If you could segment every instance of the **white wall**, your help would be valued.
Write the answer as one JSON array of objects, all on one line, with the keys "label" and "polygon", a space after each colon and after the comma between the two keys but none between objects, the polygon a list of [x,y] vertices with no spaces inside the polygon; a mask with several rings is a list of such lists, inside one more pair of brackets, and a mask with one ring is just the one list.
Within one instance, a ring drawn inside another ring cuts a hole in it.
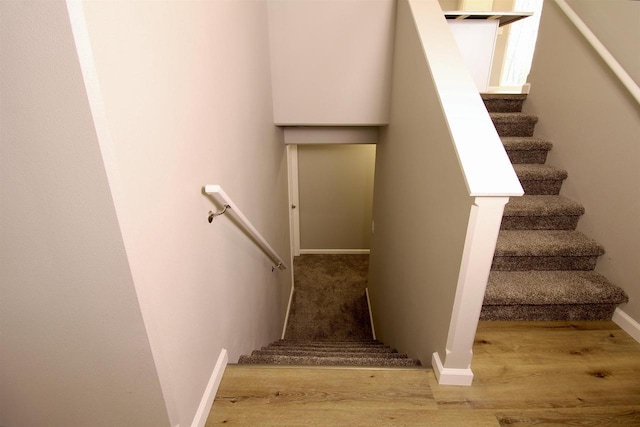
[{"label": "white wall", "polygon": [[272,55],[272,73],[274,96],[274,115],[276,123],[284,125],[374,125],[387,123],[395,5],[395,0],[360,0],[338,1],[310,0],[269,0],[270,35]]},{"label": "white wall", "polygon": [[606,253],[600,258],[596,269],[628,293],[630,301],[622,310],[640,322],[640,265],[637,258],[640,252],[640,192],[637,187],[640,182],[640,107],[576,29],[553,2],[546,2],[543,12],[539,36],[530,77],[532,91],[525,105],[525,111],[540,115],[540,120],[536,127],[536,136],[547,138],[555,144],[547,163],[568,169],[569,176],[562,188],[562,194],[575,199],[585,206],[586,211],[577,228],[604,244]]},{"label": "white wall", "polygon": [[302,250],[314,249],[369,249],[371,233],[371,215],[376,146],[369,144],[357,145],[298,145],[299,206],[300,224],[300,245]]},{"label": "white wall", "polygon": [[169,426],[169,421],[134,285],[84,87],[64,2],[4,2],[0,3],[0,96],[2,103],[0,114],[0,374],[0,426]]}]

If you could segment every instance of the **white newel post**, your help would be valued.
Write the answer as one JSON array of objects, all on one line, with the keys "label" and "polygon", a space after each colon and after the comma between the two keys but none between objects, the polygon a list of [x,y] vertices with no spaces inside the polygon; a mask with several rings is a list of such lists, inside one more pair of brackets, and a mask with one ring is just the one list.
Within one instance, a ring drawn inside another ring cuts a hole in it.
[{"label": "white newel post", "polygon": [[471,209],[457,289],[446,346],[446,355],[441,355],[435,352],[432,359],[433,369],[440,385],[471,385],[473,378],[473,372],[471,371],[472,349],[494,253],[504,207],[508,201],[509,197],[476,197]]}]

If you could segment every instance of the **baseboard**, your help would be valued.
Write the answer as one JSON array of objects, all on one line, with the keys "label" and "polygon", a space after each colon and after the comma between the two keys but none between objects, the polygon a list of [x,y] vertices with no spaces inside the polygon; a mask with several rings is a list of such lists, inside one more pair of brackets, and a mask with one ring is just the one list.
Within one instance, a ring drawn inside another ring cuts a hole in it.
[{"label": "baseboard", "polygon": [[627,333],[635,340],[640,343],[640,324],[636,321],[630,316],[618,307],[616,308],[612,317],[612,321],[616,323],[622,329]]},{"label": "baseboard", "polygon": [[370,249],[300,249],[300,254],[370,254]]},{"label": "baseboard", "polygon": [[292,273],[292,284],[286,314],[285,319],[281,336],[281,339],[285,339],[286,328],[287,328],[290,311],[291,308],[294,291],[293,269],[294,268],[291,269]]},{"label": "baseboard", "polygon": [[228,355],[226,349],[222,349],[204,393],[192,423],[191,427],[204,427],[211,409],[212,405],[223,375],[225,369],[228,362]]},{"label": "baseboard", "polygon": [[369,288],[365,288],[365,292],[367,301],[368,308],[372,333],[372,339],[376,341],[376,335],[375,331],[373,318],[370,300],[368,289]]},{"label": "baseboard", "polygon": [[434,352],[432,358],[432,368],[439,384],[444,385],[471,386],[473,378],[473,373],[470,368],[462,369],[443,368],[444,367],[437,352]]}]

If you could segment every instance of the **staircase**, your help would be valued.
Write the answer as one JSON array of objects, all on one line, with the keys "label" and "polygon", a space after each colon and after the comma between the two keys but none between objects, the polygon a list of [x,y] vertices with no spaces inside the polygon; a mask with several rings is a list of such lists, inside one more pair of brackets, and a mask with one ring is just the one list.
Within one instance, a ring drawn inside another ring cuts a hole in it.
[{"label": "staircase", "polygon": [[405,354],[396,351],[376,340],[358,341],[301,341],[281,340],[253,352],[250,356],[241,356],[238,363],[243,364],[303,365],[342,366],[413,367],[421,365],[419,361],[411,359]]},{"label": "staircase", "polygon": [[295,257],[293,265],[295,286],[285,335],[286,339],[277,341],[259,350],[253,351],[251,355],[240,357],[238,364],[349,366],[400,367],[416,367],[421,363],[373,339],[367,300],[365,293],[368,274],[368,255],[311,255],[307,254]]},{"label": "staircase", "polygon": [[605,253],[600,244],[575,229],[584,209],[579,203],[559,195],[563,182],[568,176],[567,171],[546,164],[547,153],[553,148],[550,142],[532,137],[538,117],[520,112],[527,95],[493,95],[483,95],[483,99],[524,190],[525,196],[511,198],[505,209],[481,314],[481,320],[609,320],[618,304],[627,302],[626,294],[594,270],[599,256]]}]

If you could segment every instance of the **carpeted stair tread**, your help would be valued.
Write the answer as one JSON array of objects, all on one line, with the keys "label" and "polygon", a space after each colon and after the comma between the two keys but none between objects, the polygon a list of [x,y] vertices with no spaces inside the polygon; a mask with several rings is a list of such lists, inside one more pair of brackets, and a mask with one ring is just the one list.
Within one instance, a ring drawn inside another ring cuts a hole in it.
[{"label": "carpeted stair tread", "polygon": [[534,115],[515,112],[509,113],[489,113],[495,127],[500,137],[532,137],[534,131],[535,125],[538,121],[538,117]]},{"label": "carpeted stair tread", "polygon": [[522,110],[523,104],[527,96],[526,94],[482,94],[482,98],[488,111],[493,112],[519,112]]},{"label": "carpeted stair tread", "polygon": [[344,352],[340,351],[336,352],[326,351],[301,350],[295,349],[285,351],[274,349],[267,349],[265,350],[256,350],[252,352],[252,356],[266,356],[270,355],[279,356],[294,356],[329,357],[362,358],[385,358],[398,359],[407,358],[406,354],[395,352],[372,352],[364,351]]},{"label": "carpeted stair tread", "polygon": [[501,140],[512,164],[545,164],[548,152],[552,149],[552,144],[546,140],[530,137],[501,137]]},{"label": "carpeted stair tread", "polygon": [[519,179],[524,180],[538,181],[553,180],[565,180],[568,176],[567,171],[556,167],[543,164],[515,164],[513,167]]},{"label": "carpeted stair tread", "polygon": [[543,164],[514,164],[513,167],[517,175],[524,190],[526,195],[555,195],[559,194],[562,185],[568,174],[565,170]]},{"label": "carpeted stair tread", "polygon": [[604,249],[599,243],[579,232],[566,230],[500,230],[496,246],[495,256],[499,256],[503,257],[508,256],[514,257],[521,256],[563,256],[567,257],[588,256],[599,256],[604,254]]},{"label": "carpeted stair tread", "polygon": [[521,197],[512,197],[505,207],[504,216],[544,216],[567,215],[575,215],[579,216],[584,214],[584,207],[580,204],[566,197],[558,195],[526,195]]},{"label": "carpeted stair tread", "polygon": [[328,357],[298,356],[241,356],[238,362],[240,364],[267,364],[278,365],[329,366],[360,366],[411,367],[420,366],[420,362],[412,359],[384,358],[368,357],[370,358]]},{"label": "carpeted stair tread", "polygon": [[501,229],[508,230],[575,230],[580,217],[584,212],[583,206],[576,202],[563,196],[555,195],[526,195],[521,197],[512,197],[505,207],[501,225]]},{"label": "carpeted stair tread", "polygon": [[351,347],[360,347],[364,346],[371,347],[389,348],[390,347],[381,342],[375,340],[361,341],[341,341],[319,340],[288,340],[279,340],[269,345],[272,346],[297,346],[318,347],[322,348],[329,347],[340,347],[344,348]]},{"label": "carpeted stair tread", "polygon": [[484,305],[510,305],[517,304],[528,305],[593,304],[611,303],[618,304],[627,302],[628,298],[622,290],[612,284],[603,276],[593,271],[491,271],[484,300]]}]

